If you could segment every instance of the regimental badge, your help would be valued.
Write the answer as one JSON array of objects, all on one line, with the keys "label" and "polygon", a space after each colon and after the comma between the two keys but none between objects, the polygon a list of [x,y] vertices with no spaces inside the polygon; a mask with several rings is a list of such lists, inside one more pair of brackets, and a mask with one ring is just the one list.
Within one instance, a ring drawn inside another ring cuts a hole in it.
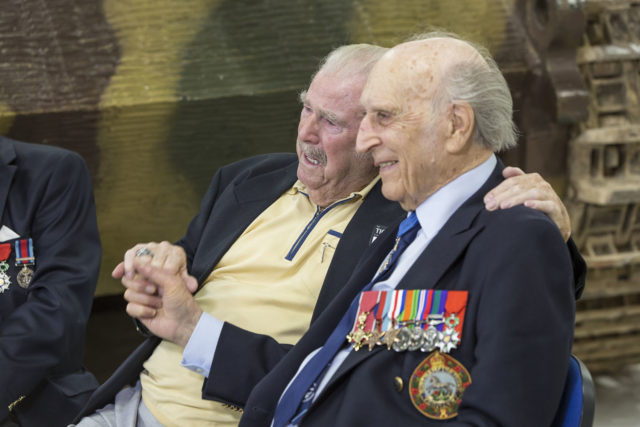
[{"label": "regimental badge", "polygon": [[449,355],[434,351],[416,367],[409,381],[409,392],[412,403],[422,414],[429,418],[439,420],[450,419],[458,415],[458,408],[465,390],[471,383],[471,378],[466,368],[459,362]]},{"label": "regimental badge", "polygon": [[2,293],[9,288],[11,282],[10,278],[6,272],[8,270],[9,266],[6,260],[7,260],[10,254],[11,250],[11,246],[8,242],[4,244],[0,244],[0,293]]},{"label": "regimental badge", "polygon": [[383,225],[375,225],[372,231],[369,242],[370,245],[381,235],[383,234],[387,227]]},{"label": "regimental badge", "polygon": [[29,266],[35,266],[35,257],[32,239],[28,238],[29,239],[20,239],[15,242],[15,250],[16,258],[15,265],[24,267],[18,274],[17,279],[18,283],[21,287],[26,289],[28,287],[32,280],[34,272]]}]

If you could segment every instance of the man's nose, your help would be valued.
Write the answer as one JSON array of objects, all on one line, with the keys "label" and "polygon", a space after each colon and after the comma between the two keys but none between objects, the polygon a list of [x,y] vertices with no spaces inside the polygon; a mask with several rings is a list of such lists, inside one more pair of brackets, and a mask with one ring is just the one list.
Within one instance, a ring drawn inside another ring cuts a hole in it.
[{"label": "man's nose", "polygon": [[373,131],[368,115],[365,115],[360,124],[357,136],[356,143],[356,151],[360,153],[364,153],[368,152],[377,145],[379,144],[379,140]]},{"label": "man's nose", "polygon": [[319,142],[318,127],[317,120],[312,116],[307,117],[301,117],[298,128],[298,139],[305,142],[315,144]]}]

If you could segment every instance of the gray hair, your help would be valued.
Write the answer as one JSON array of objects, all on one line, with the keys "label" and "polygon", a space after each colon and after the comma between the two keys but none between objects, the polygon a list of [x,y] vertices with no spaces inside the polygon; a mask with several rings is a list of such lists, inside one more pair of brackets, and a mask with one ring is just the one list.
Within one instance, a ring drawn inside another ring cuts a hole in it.
[{"label": "gray hair", "polygon": [[352,44],[342,46],[335,49],[322,59],[317,70],[314,74],[311,79],[312,80],[318,72],[322,71],[330,74],[343,73],[353,76],[359,75],[368,76],[373,67],[376,63],[388,50],[387,48],[369,44]]},{"label": "gray hair", "polygon": [[473,140],[482,146],[495,152],[499,152],[515,146],[517,142],[518,133],[512,118],[513,108],[513,102],[508,85],[494,59],[485,47],[461,38],[455,34],[437,31],[411,37],[410,41],[421,40],[432,38],[453,38],[464,42],[471,46],[479,55],[483,61],[472,58],[456,61],[443,71],[442,83],[436,90],[434,101],[436,107],[440,112],[453,101],[462,101],[468,103],[473,109],[475,121]]}]

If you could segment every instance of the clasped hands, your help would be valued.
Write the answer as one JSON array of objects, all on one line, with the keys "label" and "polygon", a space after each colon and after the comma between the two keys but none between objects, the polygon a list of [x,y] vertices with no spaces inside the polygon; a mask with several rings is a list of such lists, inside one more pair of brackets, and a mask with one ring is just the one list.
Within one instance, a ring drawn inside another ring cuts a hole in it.
[{"label": "clasped hands", "polygon": [[[112,277],[119,279],[125,288],[124,298],[128,302],[126,310],[129,315],[137,319],[150,331],[157,336],[185,347],[200,318],[202,311],[192,295],[197,289],[197,280],[188,274],[186,266],[186,255],[182,247],[165,242],[157,243],[151,242],[136,245],[125,253],[124,260],[116,266],[112,273]],[[143,248],[147,249],[152,255],[146,254]]]}]

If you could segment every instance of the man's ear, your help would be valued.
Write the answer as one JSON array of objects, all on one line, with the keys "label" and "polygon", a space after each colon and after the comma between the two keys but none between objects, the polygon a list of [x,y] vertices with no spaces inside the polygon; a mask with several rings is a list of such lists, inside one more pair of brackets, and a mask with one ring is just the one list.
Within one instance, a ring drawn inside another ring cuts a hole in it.
[{"label": "man's ear", "polygon": [[467,102],[454,102],[450,107],[447,113],[447,123],[448,121],[446,149],[450,154],[458,154],[464,150],[472,141],[472,137],[475,121],[474,113],[472,107]]}]

